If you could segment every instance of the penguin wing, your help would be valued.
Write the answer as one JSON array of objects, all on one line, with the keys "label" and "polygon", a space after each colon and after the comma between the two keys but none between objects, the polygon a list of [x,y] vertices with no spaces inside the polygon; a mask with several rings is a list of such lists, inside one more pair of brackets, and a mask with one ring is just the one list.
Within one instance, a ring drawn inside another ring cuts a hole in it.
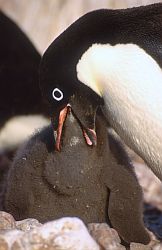
[{"label": "penguin wing", "polygon": [[112,226],[116,229],[120,236],[128,243],[133,242],[139,242],[144,244],[148,244],[150,240],[149,234],[147,232],[144,226],[143,219],[143,201],[142,190],[135,175],[133,167],[127,154],[123,147],[120,139],[115,135],[109,131],[108,138],[109,142],[110,152],[112,156],[112,161],[111,176],[108,177],[108,174],[104,173],[105,179],[106,184],[110,190],[110,193],[108,207],[108,216]]}]

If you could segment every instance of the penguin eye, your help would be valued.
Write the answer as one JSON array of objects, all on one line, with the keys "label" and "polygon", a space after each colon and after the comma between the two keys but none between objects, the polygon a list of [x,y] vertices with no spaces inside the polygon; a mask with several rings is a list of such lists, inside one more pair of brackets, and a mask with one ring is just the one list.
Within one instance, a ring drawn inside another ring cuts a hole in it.
[{"label": "penguin eye", "polygon": [[55,100],[59,101],[63,99],[63,93],[60,89],[56,88],[54,88],[53,92],[52,90],[52,95]]}]

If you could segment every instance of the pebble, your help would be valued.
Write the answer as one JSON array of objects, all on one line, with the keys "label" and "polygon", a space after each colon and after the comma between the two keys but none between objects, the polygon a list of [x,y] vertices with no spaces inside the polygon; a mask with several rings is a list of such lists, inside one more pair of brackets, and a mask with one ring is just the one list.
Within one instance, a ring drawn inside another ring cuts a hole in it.
[{"label": "pebble", "polygon": [[91,223],[88,225],[88,229],[89,231],[92,236],[104,250],[123,250],[127,249],[125,247],[121,245],[121,241],[119,236],[115,229],[109,227],[109,225],[105,223]]}]

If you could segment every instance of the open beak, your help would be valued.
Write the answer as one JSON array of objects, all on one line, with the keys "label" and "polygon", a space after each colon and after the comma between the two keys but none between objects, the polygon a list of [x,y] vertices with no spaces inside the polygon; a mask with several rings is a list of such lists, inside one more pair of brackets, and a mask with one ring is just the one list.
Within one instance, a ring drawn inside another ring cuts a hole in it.
[{"label": "open beak", "polygon": [[63,127],[64,123],[66,119],[66,117],[68,113],[69,110],[70,112],[70,105],[67,105],[67,106],[63,108],[60,112],[58,122],[58,126],[57,130],[54,130],[55,145],[55,149],[58,151],[60,151],[61,139]]},{"label": "open beak", "polygon": [[86,142],[88,146],[96,146],[97,144],[97,138],[96,134],[95,129],[83,127],[82,123],[77,116],[72,110],[70,104],[69,104],[66,106],[60,111],[58,119],[58,125],[56,130],[54,130],[55,145],[55,149],[58,151],[61,151],[61,142],[62,132],[64,124],[64,123],[69,112],[73,112],[74,116],[78,119],[80,125],[83,133],[83,137],[84,137]]}]

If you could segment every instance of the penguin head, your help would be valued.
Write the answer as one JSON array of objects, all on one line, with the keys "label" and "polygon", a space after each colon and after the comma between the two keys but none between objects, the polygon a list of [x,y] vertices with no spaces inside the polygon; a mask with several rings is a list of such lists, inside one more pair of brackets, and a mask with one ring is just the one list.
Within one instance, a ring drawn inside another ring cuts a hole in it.
[{"label": "penguin head", "polygon": [[[84,54],[92,44],[99,43],[106,43],[108,36],[112,42],[113,37],[109,37],[111,32],[107,34],[107,25],[109,18],[108,10],[101,10],[103,9],[90,12],[81,17],[73,23],[61,34],[52,42],[43,55],[40,66],[40,86],[44,100],[46,100],[50,107],[53,127],[54,127],[54,131],[58,130],[60,113],[69,104],[74,113],[83,126],[88,131],[94,130],[95,126],[95,114],[98,106],[103,105],[104,102],[97,85],[97,81],[90,81],[91,85],[84,79],[80,79],[77,70],[77,65]],[[85,72],[84,76],[88,79],[93,78],[93,74]],[[113,15],[113,11],[110,11],[110,15]],[[94,133],[92,131],[93,136],[94,138]]]},{"label": "penguin head", "polygon": [[40,68],[40,86],[42,93],[43,97],[46,101],[49,107],[52,124],[54,130],[54,134],[56,142],[56,149],[60,151],[60,143],[63,125],[69,108],[70,108],[74,115],[78,120],[82,128],[83,134],[88,145],[96,145],[95,120],[96,112],[99,106],[103,104],[103,99],[94,91],[86,85],[79,81],[77,77],[76,66],[76,62],[74,66],[74,59],[76,55],[71,56],[71,62],[67,53],[63,57],[61,48],[58,48],[56,39],[56,48],[55,45],[55,40],[51,45],[46,51],[43,56],[41,61]]}]

